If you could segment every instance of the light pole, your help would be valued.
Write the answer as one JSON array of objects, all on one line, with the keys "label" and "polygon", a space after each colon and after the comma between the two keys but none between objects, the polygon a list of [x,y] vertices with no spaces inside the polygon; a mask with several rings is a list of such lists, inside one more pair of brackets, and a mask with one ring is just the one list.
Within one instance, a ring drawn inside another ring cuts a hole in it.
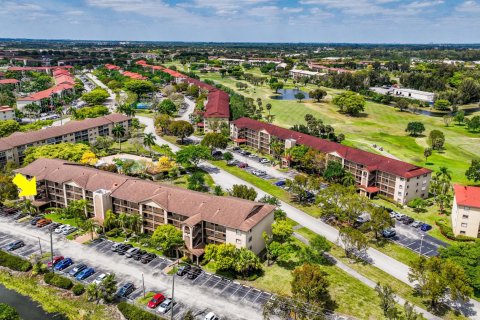
[{"label": "light pole", "polygon": [[40,251],[40,255],[43,256],[43,253],[41,244],[40,237],[38,237],[38,242]]},{"label": "light pole", "polygon": [[[175,319],[174,318],[174,303],[175,305],[174,298],[174,290],[175,280],[176,272],[173,273],[172,286],[172,301],[171,316],[171,320]],[[174,264],[174,267],[179,265],[179,260],[178,258]],[[174,270],[175,272],[175,269]]]},{"label": "light pole", "polygon": [[421,254],[423,244],[424,234],[421,234],[421,240],[420,244],[419,255],[422,255],[422,252]]},{"label": "light pole", "polygon": [[54,273],[53,253],[53,231],[51,228],[50,233],[50,243],[51,259],[52,273]]}]

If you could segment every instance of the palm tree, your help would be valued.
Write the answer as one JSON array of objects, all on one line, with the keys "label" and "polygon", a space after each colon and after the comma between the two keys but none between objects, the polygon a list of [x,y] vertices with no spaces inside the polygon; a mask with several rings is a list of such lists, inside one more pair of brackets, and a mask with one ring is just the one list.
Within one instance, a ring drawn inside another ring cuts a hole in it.
[{"label": "palm tree", "polygon": [[346,173],[342,178],[342,180],[341,181],[343,186],[351,186],[355,185],[356,181],[354,176],[350,173]]},{"label": "palm tree", "polygon": [[139,234],[141,230],[141,228],[143,221],[142,217],[138,214],[133,214],[129,216],[129,224],[131,229],[137,234]]},{"label": "palm tree", "polygon": [[123,125],[119,124],[116,124],[112,130],[112,131],[114,135],[118,140],[119,146],[120,152],[121,150],[121,138],[124,137],[125,133],[125,129]]},{"label": "palm tree", "polygon": [[128,106],[130,107],[125,108],[124,112],[125,114],[126,115],[130,117],[134,117],[136,113],[136,109],[132,106]]},{"label": "palm tree", "polygon": [[117,221],[115,214],[111,211],[113,210],[107,210],[105,214],[103,225],[105,232],[105,229],[109,230],[116,225]]},{"label": "palm tree", "polygon": [[151,158],[153,158],[152,146],[156,144],[155,143],[156,137],[152,134],[154,133],[145,133],[143,137],[143,143],[150,151]]},{"label": "palm tree", "polygon": [[32,201],[28,200],[25,200],[20,203],[18,207],[21,211],[23,213],[28,214],[32,216],[36,215],[38,212],[38,208],[33,205]]},{"label": "palm tree", "polygon": [[60,118],[61,126],[63,123],[63,108],[61,107],[57,107],[55,110],[56,116],[57,114]]},{"label": "palm tree", "polygon": [[86,231],[90,232],[91,236],[91,240],[93,240],[93,234],[95,229],[98,225],[97,221],[95,221],[95,220],[91,218],[86,220],[82,223],[82,229],[86,230]]},{"label": "palm tree", "polygon": [[447,167],[443,166],[442,167],[441,166],[436,174],[436,176],[440,178],[440,180],[447,181],[451,181],[451,172]]},{"label": "palm tree", "polygon": [[266,105],[266,109],[268,112],[269,117],[270,115],[270,111],[272,108],[272,104],[271,103],[267,103]]},{"label": "palm tree", "polygon": [[120,225],[123,230],[124,234],[129,221],[128,221],[129,219],[125,212],[123,212],[119,215],[118,220]]}]

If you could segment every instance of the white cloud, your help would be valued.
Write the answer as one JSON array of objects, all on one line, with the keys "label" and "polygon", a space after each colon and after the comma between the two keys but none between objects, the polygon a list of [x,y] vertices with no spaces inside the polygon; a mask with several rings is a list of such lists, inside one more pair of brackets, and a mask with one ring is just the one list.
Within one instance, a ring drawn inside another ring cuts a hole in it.
[{"label": "white cloud", "polygon": [[480,2],[470,0],[464,2],[460,5],[456,7],[456,11],[464,13],[480,13]]}]

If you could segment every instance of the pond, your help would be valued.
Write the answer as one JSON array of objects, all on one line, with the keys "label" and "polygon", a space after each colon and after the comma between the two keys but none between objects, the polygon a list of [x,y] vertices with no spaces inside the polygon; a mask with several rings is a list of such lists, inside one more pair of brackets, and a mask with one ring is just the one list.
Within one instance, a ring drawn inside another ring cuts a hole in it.
[{"label": "pond", "polygon": [[137,102],[136,108],[139,109],[149,109],[151,105],[150,103],[140,102],[138,104]]},{"label": "pond", "polygon": [[32,300],[28,297],[20,294],[13,290],[8,289],[0,284],[0,303],[5,303],[15,308],[19,314],[21,319],[26,320],[51,319],[55,319],[60,320],[66,319],[63,315],[57,314],[53,314],[45,312],[36,302]]},{"label": "pond", "polygon": [[295,94],[302,92],[305,96],[304,100],[305,99],[309,99],[309,96],[307,92],[302,91],[298,89],[282,89],[277,91],[280,94],[276,95],[270,96],[271,99],[278,100],[298,100],[295,98]]},{"label": "pond", "polygon": [[[446,115],[452,115],[452,117],[455,113],[451,111],[447,111],[443,112],[439,111],[422,109],[419,108],[415,109],[409,108],[408,111],[412,113],[420,114],[433,117],[442,117]],[[465,112],[465,116],[471,115],[473,113],[478,112],[480,111],[480,107],[473,107],[469,108],[461,109]],[[388,106],[395,107],[391,105],[390,105]]]}]

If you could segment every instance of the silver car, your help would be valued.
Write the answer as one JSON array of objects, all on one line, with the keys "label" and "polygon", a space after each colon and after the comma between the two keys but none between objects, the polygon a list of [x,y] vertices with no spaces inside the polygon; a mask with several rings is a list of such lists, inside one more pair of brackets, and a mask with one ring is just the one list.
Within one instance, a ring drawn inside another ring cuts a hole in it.
[{"label": "silver car", "polygon": [[172,299],[168,298],[162,302],[156,310],[157,310],[157,312],[162,314],[166,313],[172,308],[173,304]]}]

